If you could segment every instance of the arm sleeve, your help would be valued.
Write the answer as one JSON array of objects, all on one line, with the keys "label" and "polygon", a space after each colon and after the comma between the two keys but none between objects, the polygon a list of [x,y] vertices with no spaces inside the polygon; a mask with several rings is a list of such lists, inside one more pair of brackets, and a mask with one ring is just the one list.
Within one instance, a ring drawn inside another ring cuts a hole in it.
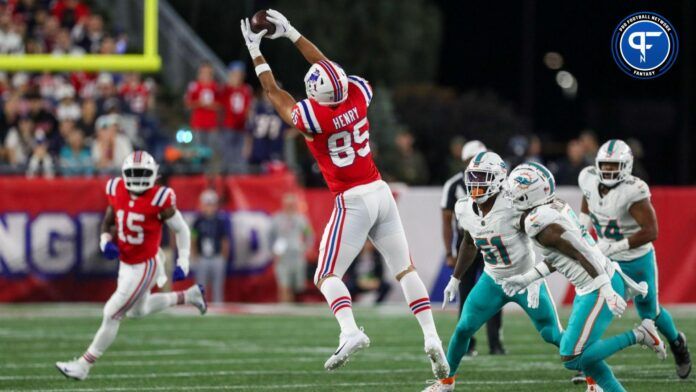
[{"label": "arm sleeve", "polygon": [[178,258],[181,259],[188,260],[190,256],[190,247],[191,237],[189,228],[178,209],[173,216],[166,220],[167,225],[175,234],[176,242],[178,253]]}]

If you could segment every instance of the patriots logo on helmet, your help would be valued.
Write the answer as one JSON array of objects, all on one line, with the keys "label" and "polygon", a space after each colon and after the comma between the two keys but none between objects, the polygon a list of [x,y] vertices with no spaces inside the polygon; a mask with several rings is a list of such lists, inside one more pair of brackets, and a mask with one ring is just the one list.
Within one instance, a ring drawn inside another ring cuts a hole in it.
[{"label": "patriots logo on helmet", "polygon": [[315,84],[318,80],[320,75],[320,71],[317,69],[311,74],[308,80],[310,82],[314,82]]}]

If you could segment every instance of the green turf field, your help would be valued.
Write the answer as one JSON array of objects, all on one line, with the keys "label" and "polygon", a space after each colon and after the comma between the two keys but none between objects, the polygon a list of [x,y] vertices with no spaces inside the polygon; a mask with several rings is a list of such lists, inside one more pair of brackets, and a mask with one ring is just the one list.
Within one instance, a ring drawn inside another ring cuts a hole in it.
[{"label": "green turf field", "polygon": [[[138,320],[125,320],[115,344],[93,369],[89,380],[81,382],[66,380],[53,366],[53,362],[79,356],[89,343],[99,324],[99,308],[92,306],[0,306],[0,390],[145,391],[231,390],[374,391],[417,391],[423,388],[425,380],[432,378],[429,365],[422,351],[422,338],[415,321],[403,308],[356,309],[357,319],[371,338],[372,346],[359,354],[345,367],[329,375],[323,369],[323,363],[335,348],[337,341],[337,326],[325,307],[312,307],[295,310],[280,310],[294,315],[218,315],[194,316],[189,312],[152,316]],[[584,391],[584,387],[574,386],[568,381],[572,373],[563,368],[553,347],[542,342],[523,314],[511,313],[504,317],[504,338],[509,354],[503,357],[488,356],[484,333],[478,332],[480,355],[472,360],[465,360],[460,368],[457,391]],[[608,361],[629,391],[696,391],[696,383],[679,381],[675,375],[671,356],[662,363],[650,352],[633,346]],[[679,327],[696,340],[696,311],[674,310]],[[443,340],[448,341],[455,322],[455,314],[438,312],[436,317]],[[628,328],[638,320],[632,307],[626,317],[612,326],[610,333]],[[259,308],[268,313],[274,309]]]}]

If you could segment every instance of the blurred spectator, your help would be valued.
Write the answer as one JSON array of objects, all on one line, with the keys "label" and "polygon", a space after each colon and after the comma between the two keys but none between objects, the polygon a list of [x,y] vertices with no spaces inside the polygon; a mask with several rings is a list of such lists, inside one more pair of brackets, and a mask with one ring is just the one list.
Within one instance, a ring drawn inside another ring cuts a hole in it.
[{"label": "blurred spectator", "polygon": [[62,148],[60,152],[60,162],[61,174],[65,176],[77,176],[92,175],[94,170],[94,166],[89,148],[84,144],[84,134],[80,128],[76,128],[69,130],[66,136],[66,143]]},{"label": "blurred spectator", "polygon": [[244,171],[244,157],[243,153],[246,137],[247,120],[249,116],[253,97],[253,91],[250,85],[245,83],[246,71],[244,62],[240,61],[233,61],[228,68],[228,76],[226,85],[222,89],[220,98],[223,108],[224,115],[222,125],[222,130],[226,148],[223,158],[224,168],[229,171]]},{"label": "blurred spectator", "polygon": [[597,152],[599,148],[599,145],[596,133],[593,131],[588,129],[581,132],[578,139],[582,145],[584,150],[585,160],[592,163],[594,162]]},{"label": "blurred spectator", "polygon": [[245,156],[248,156],[248,162],[253,165],[264,165],[270,162],[277,161],[283,161],[284,145],[284,141],[288,127],[280,117],[265,93],[260,90],[259,98],[254,104],[249,126],[250,128],[250,136],[249,145],[246,149]]},{"label": "blurred spectator", "polygon": [[542,146],[541,141],[537,135],[532,134],[531,136],[519,135],[514,136],[508,140],[508,148],[511,154],[506,157],[505,160],[510,170],[522,163],[529,161],[544,163],[541,153],[542,151]]},{"label": "blurred spectator", "polygon": [[314,244],[314,237],[312,228],[305,216],[300,212],[298,199],[295,194],[287,193],[283,198],[283,209],[273,216],[271,227],[270,239],[275,260],[275,267],[276,277],[279,289],[279,302],[294,302],[296,294],[304,292],[307,274],[306,250]]},{"label": "blurred spectator", "polygon": [[394,180],[404,182],[410,185],[421,185],[427,183],[429,176],[429,171],[424,157],[422,153],[414,148],[414,138],[411,132],[407,130],[401,130],[397,135],[395,141],[397,150],[389,154],[384,154],[385,166],[388,173],[390,173]]},{"label": "blurred spectator", "polygon": [[18,121],[16,126],[11,128],[5,139],[4,144],[7,151],[7,160],[9,164],[15,167],[22,168],[27,164],[33,149],[35,140],[34,139],[35,124],[32,118],[28,116],[22,116]]},{"label": "blurred spectator", "polygon": [[583,144],[577,139],[572,139],[567,145],[567,156],[560,160],[558,164],[557,172],[555,176],[558,185],[577,185],[579,173],[584,168],[590,164],[592,164],[585,159],[585,150]]},{"label": "blurred spectator", "polygon": [[347,286],[352,298],[368,293],[374,292],[376,296],[374,302],[378,304],[383,302],[391,289],[391,284],[384,278],[384,264],[381,256],[372,243],[368,240],[365,244],[360,254],[357,258],[348,268],[344,276]]},{"label": "blurred spectator", "polygon": [[97,14],[86,17],[84,23],[80,20],[78,20],[79,23],[75,25],[72,31],[73,41],[83,48],[87,53],[98,53],[100,50],[101,43],[105,36],[103,18]]},{"label": "blurred spectator", "polygon": [[119,169],[125,157],[133,151],[132,145],[128,137],[119,132],[119,124],[117,115],[103,115],[98,118],[96,122],[96,138],[92,146],[92,156],[96,169],[103,172],[115,171]]},{"label": "blurred spectator", "polygon": [[542,156],[542,146],[541,139],[536,135],[531,135],[529,139],[529,146],[525,157],[525,161],[537,162],[543,164],[544,160]]},{"label": "blurred spectator", "polygon": [[122,111],[122,102],[117,89],[115,80],[113,75],[108,73],[100,73],[96,81],[97,93],[97,97],[96,101],[97,107],[97,112],[99,115],[121,113]]},{"label": "blurred spectator", "polygon": [[12,15],[8,12],[2,12],[0,15],[0,54],[13,54],[24,53],[24,45],[21,34],[18,33],[16,27],[12,22]]},{"label": "blurred spectator", "polygon": [[196,282],[204,287],[211,288],[213,303],[224,303],[224,287],[226,276],[226,268],[230,250],[230,228],[228,219],[219,210],[217,193],[209,188],[200,194],[200,210],[192,226],[192,254],[195,264]]},{"label": "blurred spectator", "polygon": [[625,141],[631,149],[634,157],[633,169],[632,174],[648,183],[649,183],[649,175],[642,161],[644,158],[644,149],[642,143],[638,139],[634,138],[629,138]]},{"label": "blurred spectator", "polygon": [[25,97],[27,101],[29,110],[28,114],[34,122],[36,130],[43,130],[43,137],[45,138],[46,146],[45,146],[51,154],[57,154],[62,144],[62,139],[57,129],[57,121],[53,114],[48,110],[45,102],[41,95],[34,91],[32,91]]},{"label": "blurred spectator", "polygon": [[89,7],[79,0],[56,0],[51,10],[52,14],[57,17],[63,27],[70,29],[74,27],[79,21],[84,20],[90,13]]},{"label": "blurred spectator", "polygon": [[57,121],[78,121],[81,117],[81,109],[77,102],[74,100],[75,90],[71,85],[66,85],[59,86],[56,92],[56,99],[58,100],[58,104],[56,108]]},{"label": "blurred spectator", "polygon": [[95,131],[95,125],[97,117],[97,105],[95,100],[91,99],[86,99],[82,101],[81,111],[81,115],[80,128],[82,128],[86,136],[90,136],[94,135]]},{"label": "blurred spectator", "polygon": [[57,32],[55,43],[50,54],[57,55],[68,55],[77,56],[85,54],[85,50],[81,47],[73,43],[69,29],[64,28]]},{"label": "blurred spectator", "polygon": [[117,92],[125,104],[127,112],[139,115],[144,115],[150,107],[152,98],[151,91],[152,86],[142,81],[140,74],[135,72],[125,74],[123,82]]},{"label": "blurred spectator", "polygon": [[41,175],[47,178],[52,178],[55,174],[55,170],[53,158],[49,151],[48,139],[47,139],[45,131],[43,129],[37,128],[34,133],[34,141],[31,156],[27,165],[27,177],[33,177]]},{"label": "blurred spectator", "polygon": [[197,80],[190,83],[185,96],[185,103],[191,112],[190,117],[190,125],[195,135],[196,141],[214,151],[216,158],[220,158],[222,154],[221,148],[224,146],[224,142],[219,138],[218,125],[218,115],[217,111],[219,107],[218,98],[218,86],[214,79],[214,71],[212,65],[206,62],[199,66]]}]

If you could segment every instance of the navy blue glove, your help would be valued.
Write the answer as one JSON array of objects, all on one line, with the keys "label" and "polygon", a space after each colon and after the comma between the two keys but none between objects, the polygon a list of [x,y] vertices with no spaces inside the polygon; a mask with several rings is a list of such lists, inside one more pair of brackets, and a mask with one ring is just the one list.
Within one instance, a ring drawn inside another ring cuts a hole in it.
[{"label": "navy blue glove", "polygon": [[174,282],[183,280],[186,278],[186,274],[180,266],[177,266],[174,271],[173,276],[173,280]]},{"label": "navy blue glove", "polygon": [[107,259],[112,260],[117,259],[119,256],[119,250],[117,246],[114,242],[110,241],[106,243],[104,247],[103,254]]}]

